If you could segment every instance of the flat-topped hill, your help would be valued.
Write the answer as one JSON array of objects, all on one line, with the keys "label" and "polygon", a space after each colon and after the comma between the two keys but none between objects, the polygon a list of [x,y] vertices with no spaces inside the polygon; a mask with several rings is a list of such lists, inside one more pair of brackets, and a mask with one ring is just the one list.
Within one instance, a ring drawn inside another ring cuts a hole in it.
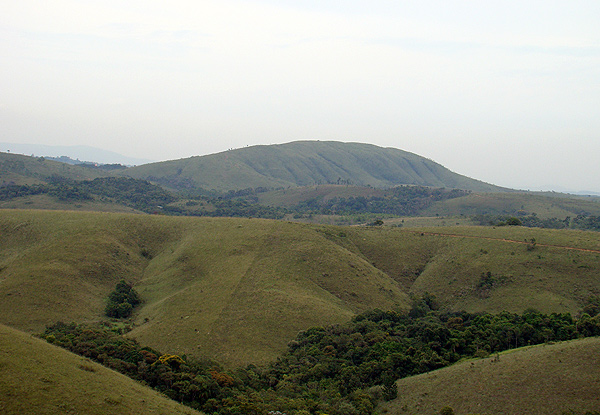
[{"label": "flat-topped hill", "polygon": [[262,187],[271,188],[304,186],[315,184],[348,184],[361,186],[388,187],[406,184],[483,191],[501,191],[505,189],[454,173],[436,162],[412,153],[392,148],[384,148],[369,144],[326,141],[299,141],[285,144],[253,146],[209,155],[148,164],[128,169],[122,173],[135,178],[147,179],[174,188],[192,188],[199,187],[222,191]]}]

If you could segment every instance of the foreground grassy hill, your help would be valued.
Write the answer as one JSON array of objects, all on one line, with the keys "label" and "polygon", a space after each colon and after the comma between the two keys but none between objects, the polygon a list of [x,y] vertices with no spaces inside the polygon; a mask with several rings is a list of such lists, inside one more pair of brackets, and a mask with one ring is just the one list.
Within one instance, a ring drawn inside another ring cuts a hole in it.
[{"label": "foreground grassy hill", "polygon": [[391,148],[383,148],[368,144],[319,141],[299,141],[280,145],[254,146],[210,155],[143,165],[126,170],[124,174],[136,178],[146,179],[176,188],[200,188],[222,191],[262,187],[271,188],[303,186],[315,184],[344,183],[362,186],[385,187],[408,184],[482,191],[500,191],[504,189],[453,172],[432,161],[409,152]]},{"label": "foreground grassy hill", "polygon": [[198,414],[198,412],[179,404],[123,375],[117,373],[87,359],[75,355],[22,332],[0,325],[0,413],[5,415],[20,414],[99,414]]},{"label": "foreground grassy hill", "polygon": [[144,302],[135,319],[136,325],[131,335],[160,350],[192,354],[206,353],[226,362],[264,361],[274,357],[298,331],[316,325],[345,321],[358,312],[378,306],[406,309],[409,303],[408,296],[393,281],[363,258],[348,251],[313,228],[276,221],[256,220],[175,218],[153,216],[56,212],[7,211],[0,219],[0,296],[0,322],[36,333],[52,321],[91,321],[101,319],[107,295],[122,278],[134,283]]},{"label": "foreground grassy hill", "polygon": [[410,295],[435,294],[443,308],[452,310],[520,312],[531,306],[543,312],[577,312],[588,295],[600,293],[600,234],[594,232],[541,230],[516,227],[490,228],[462,227],[411,229],[318,226],[256,219],[201,218],[44,211],[3,211],[0,220],[0,323],[38,333],[48,324],[61,321],[89,322],[102,319],[106,298],[121,278],[133,283],[144,302],[133,315],[133,328],[129,335],[161,351],[181,354],[208,355],[229,365],[270,360],[279,354],[298,331],[309,327],[343,322],[360,312],[374,308],[406,310],[411,306]]},{"label": "foreground grassy hill", "polygon": [[435,414],[446,406],[451,407],[456,415],[471,414],[553,414],[560,415],[569,411],[580,413],[587,411],[597,411],[600,406],[600,338],[596,337],[554,344],[517,349],[487,358],[462,362],[453,366],[397,381],[400,397],[381,406],[380,411],[391,415],[410,414]]}]

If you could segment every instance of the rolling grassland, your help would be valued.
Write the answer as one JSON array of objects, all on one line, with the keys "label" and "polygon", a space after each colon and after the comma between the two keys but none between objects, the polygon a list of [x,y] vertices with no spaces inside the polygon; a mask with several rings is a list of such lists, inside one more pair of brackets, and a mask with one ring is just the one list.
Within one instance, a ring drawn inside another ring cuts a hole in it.
[{"label": "rolling grassland", "polygon": [[0,413],[5,415],[22,414],[95,414],[184,414],[191,415],[200,413],[181,405],[127,377],[96,363],[14,329],[0,325]]},{"label": "rolling grassland", "polygon": [[0,227],[0,323],[36,334],[55,321],[94,322],[102,319],[107,296],[121,278],[133,284],[143,300],[131,319],[133,329],[128,335],[164,352],[209,356],[229,366],[273,360],[299,331],[315,326],[345,322],[357,313],[374,308],[408,310],[411,296],[434,293],[443,309],[498,312],[504,310],[519,313],[531,306],[543,312],[578,312],[587,296],[600,293],[600,234],[594,232],[545,230],[516,227],[443,227],[415,229],[322,226],[254,219],[170,217],[122,214],[24,210],[1,212]]},{"label": "rolling grassland", "polygon": [[400,397],[381,406],[380,411],[389,415],[412,414],[435,414],[445,407],[451,407],[456,415],[473,414],[497,415],[504,414],[537,414],[560,415],[569,411],[580,413],[587,411],[597,411],[600,406],[600,338],[596,337],[552,344],[547,344],[512,350],[485,358],[465,361],[449,367],[420,375],[402,379],[397,382]]}]

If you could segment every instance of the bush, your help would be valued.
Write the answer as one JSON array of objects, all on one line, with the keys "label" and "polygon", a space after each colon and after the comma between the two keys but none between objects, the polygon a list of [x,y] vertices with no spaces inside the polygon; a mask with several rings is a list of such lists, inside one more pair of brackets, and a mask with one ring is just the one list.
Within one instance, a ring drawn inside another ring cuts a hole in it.
[{"label": "bush", "polygon": [[139,296],[132,286],[122,279],[117,285],[114,291],[111,292],[108,297],[108,301],[105,309],[105,313],[108,317],[117,318],[126,318],[130,316],[134,307],[140,303]]}]

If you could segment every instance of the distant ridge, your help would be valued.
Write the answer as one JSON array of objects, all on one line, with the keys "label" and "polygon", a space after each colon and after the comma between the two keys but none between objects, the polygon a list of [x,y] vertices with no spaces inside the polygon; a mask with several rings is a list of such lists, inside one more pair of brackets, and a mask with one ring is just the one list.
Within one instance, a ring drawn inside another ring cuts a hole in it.
[{"label": "distant ridge", "polygon": [[31,144],[24,144],[0,142],[0,151],[26,155],[30,155],[52,157],[58,157],[65,156],[82,161],[95,162],[105,164],[120,164],[132,166],[139,165],[151,162],[151,160],[137,158],[125,156],[118,153],[89,146],[80,145],[72,146],[58,146]]},{"label": "distant ridge", "polygon": [[214,154],[144,165],[129,169],[124,173],[133,177],[150,180],[175,188],[191,188],[198,187],[223,191],[262,187],[270,188],[303,186],[328,183],[378,187],[389,187],[401,185],[415,185],[464,189],[473,191],[496,192],[509,190],[455,173],[433,161],[409,152],[393,148],[384,148],[369,144],[326,141],[298,141],[285,144],[253,146]]}]

